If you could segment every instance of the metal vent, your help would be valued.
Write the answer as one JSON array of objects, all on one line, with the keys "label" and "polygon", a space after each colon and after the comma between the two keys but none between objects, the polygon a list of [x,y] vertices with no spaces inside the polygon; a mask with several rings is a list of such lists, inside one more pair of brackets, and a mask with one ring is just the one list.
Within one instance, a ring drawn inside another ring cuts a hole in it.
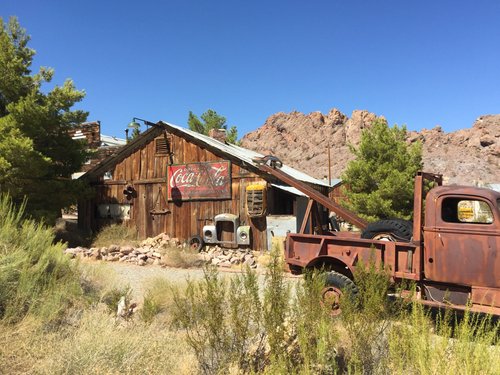
[{"label": "metal vent", "polygon": [[172,144],[172,136],[170,135],[165,135],[167,136],[162,136],[155,139],[155,153],[158,154],[167,155],[171,153],[173,151],[171,150]]}]

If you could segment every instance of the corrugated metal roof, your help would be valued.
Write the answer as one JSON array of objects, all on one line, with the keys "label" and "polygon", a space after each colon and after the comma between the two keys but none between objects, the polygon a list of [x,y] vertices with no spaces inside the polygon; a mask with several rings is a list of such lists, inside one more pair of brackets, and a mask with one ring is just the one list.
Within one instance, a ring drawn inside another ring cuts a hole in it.
[{"label": "corrugated metal roof", "polygon": [[125,139],[118,138],[113,136],[109,136],[101,134],[101,147],[110,146],[122,146],[127,144],[125,143],[127,143]]},{"label": "corrugated metal roof", "polygon": [[285,185],[275,184],[271,183],[272,186],[290,193],[298,196],[302,196],[306,197],[308,196],[297,189],[296,188]]},{"label": "corrugated metal roof", "polygon": [[[179,126],[164,121],[160,121],[165,125],[187,134],[199,140],[200,141],[218,149],[223,152],[233,156],[257,168],[257,163],[253,162],[252,159],[262,157],[265,156],[254,151],[243,148],[236,145],[221,142],[213,138]],[[282,165],[281,170],[296,179],[301,181],[323,186],[329,186],[329,184],[325,181],[317,179],[307,174],[286,165]]]},{"label": "corrugated metal roof", "polygon": [[490,183],[485,185],[487,186],[485,187],[489,187],[487,188],[500,192],[500,183]]}]

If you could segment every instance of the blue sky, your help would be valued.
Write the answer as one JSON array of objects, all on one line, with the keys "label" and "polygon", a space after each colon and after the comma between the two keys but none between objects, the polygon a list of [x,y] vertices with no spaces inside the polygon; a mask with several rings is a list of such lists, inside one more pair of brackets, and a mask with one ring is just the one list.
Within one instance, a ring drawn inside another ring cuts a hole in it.
[{"label": "blue sky", "polygon": [[386,117],[391,124],[405,124],[410,129],[431,128],[440,124],[446,132],[469,127],[479,115],[500,113],[500,1],[434,1],[361,1],[357,0],[291,1],[192,1],[0,0],[0,15],[5,19],[14,14],[32,37],[30,46],[37,51],[33,67],[48,66],[55,68],[54,83],[60,84],[67,78],[73,79],[77,87],[86,91],[86,99],[77,107],[90,111],[89,120],[101,120],[103,134],[123,137],[126,126],[134,116],[153,121],[162,119],[185,127],[189,110],[199,114],[210,108],[225,116],[229,125],[237,125],[240,136],[261,126],[269,115],[281,111],[324,112],[336,107],[349,116],[354,109],[365,109]]}]

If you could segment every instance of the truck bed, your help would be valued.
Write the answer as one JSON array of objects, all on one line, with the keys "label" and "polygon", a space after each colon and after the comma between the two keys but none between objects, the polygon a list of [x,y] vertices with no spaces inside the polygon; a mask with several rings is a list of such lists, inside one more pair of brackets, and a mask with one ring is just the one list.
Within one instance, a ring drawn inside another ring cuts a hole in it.
[{"label": "truck bed", "polygon": [[368,263],[372,258],[378,266],[383,263],[394,279],[401,278],[416,280],[420,280],[421,251],[419,246],[412,243],[381,241],[360,238],[349,232],[337,232],[332,235],[288,234],[285,253],[286,261],[290,266],[301,267],[316,267],[320,264],[327,264],[331,261],[342,262],[352,274],[358,262]]}]

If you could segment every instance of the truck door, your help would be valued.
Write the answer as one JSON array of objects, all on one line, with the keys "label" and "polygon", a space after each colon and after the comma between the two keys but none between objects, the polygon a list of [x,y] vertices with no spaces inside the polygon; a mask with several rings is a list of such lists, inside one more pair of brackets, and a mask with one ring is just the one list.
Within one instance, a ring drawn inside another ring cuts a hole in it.
[{"label": "truck door", "polygon": [[491,202],[481,197],[471,196],[442,196],[437,199],[435,214],[435,228],[427,228],[424,259],[425,278],[429,280],[463,285],[483,287],[500,287],[500,278],[498,274],[500,267],[500,221],[497,207]]}]

